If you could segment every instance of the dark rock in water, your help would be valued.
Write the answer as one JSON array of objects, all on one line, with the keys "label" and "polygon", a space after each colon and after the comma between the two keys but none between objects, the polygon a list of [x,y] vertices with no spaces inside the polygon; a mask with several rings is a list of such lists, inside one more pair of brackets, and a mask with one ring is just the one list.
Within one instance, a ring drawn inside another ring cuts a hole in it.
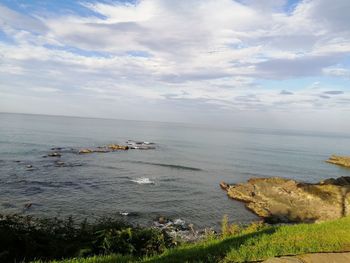
[{"label": "dark rock in water", "polygon": [[28,203],[24,205],[24,208],[28,209],[32,207],[33,204],[32,203]]},{"label": "dark rock in water", "polygon": [[350,168],[350,156],[342,156],[332,155],[326,162],[342,166]]},{"label": "dark rock in water", "polygon": [[53,153],[49,153],[48,156],[51,157],[61,157],[61,154],[57,152],[51,152]]},{"label": "dark rock in water", "polygon": [[245,202],[248,209],[269,222],[313,222],[337,219],[350,214],[350,177],[341,177],[336,179],[328,179],[316,184],[306,183],[301,183],[293,180],[281,178],[261,178],[251,179],[246,183],[230,185],[221,182],[220,186],[227,192],[228,196],[236,200]]},{"label": "dark rock in water", "polygon": [[53,151],[60,151],[64,148],[60,147],[54,147],[50,149]]},{"label": "dark rock in water", "polygon": [[55,161],[55,165],[56,167],[60,167],[65,166],[65,163],[62,161]]},{"label": "dark rock in water", "polygon": [[130,149],[135,149],[144,150],[155,149],[155,143],[149,142],[137,141],[129,140],[126,142]]}]

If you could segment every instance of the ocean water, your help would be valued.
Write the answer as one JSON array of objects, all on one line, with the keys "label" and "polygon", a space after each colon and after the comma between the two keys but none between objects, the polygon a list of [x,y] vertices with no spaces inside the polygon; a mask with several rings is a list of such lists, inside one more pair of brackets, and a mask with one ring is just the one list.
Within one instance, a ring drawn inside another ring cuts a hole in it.
[{"label": "ocean water", "polygon": [[[331,177],[350,176],[350,170],[323,162],[333,153],[348,155],[350,150],[350,134],[340,134],[316,132],[238,128],[224,129],[184,124],[98,119],[12,114],[0,114],[0,213],[13,213],[63,217],[72,216],[76,218],[98,218],[102,216],[119,216],[138,224],[148,225],[158,216],[182,219],[199,227],[218,226],[224,214],[228,214],[230,221],[246,223],[257,218],[245,209],[242,203],[229,199],[219,186],[220,181],[231,183],[243,182],[252,177],[264,177],[277,176],[312,182]],[[156,142],[156,150],[137,150],[79,155],[70,150],[88,147],[95,147],[113,143],[123,144],[128,139]],[[61,160],[66,166],[58,166],[53,157],[44,158],[55,147],[63,147]],[[27,203],[33,204],[30,208],[24,208]],[[32,169],[28,169],[26,165],[33,165]]]}]

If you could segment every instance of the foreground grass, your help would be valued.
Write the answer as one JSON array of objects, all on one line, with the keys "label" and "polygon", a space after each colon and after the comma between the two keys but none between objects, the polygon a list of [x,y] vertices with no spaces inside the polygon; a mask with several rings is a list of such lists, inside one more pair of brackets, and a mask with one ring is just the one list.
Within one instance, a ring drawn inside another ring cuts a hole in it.
[{"label": "foreground grass", "polygon": [[[124,263],[137,262],[136,258],[131,256],[115,255],[107,255],[103,256],[97,256],[86,258],[68,259],[60,261],[49,261],[52,263]],[[43,263],[43,261],[35,261],[32,263]]]},{"label": "foreground grass", "polygon": [[164,263],[203,262],[242,262],[263,260],[273,256],[292,255],[317,252],[331,252],[350,251],[350,217],[337,220],[316,224],[306,224],[275,226],[266,227],[260,230],[253,232],[245,231],[238,235],[221,238],[214,238],[194,244],[185,245],[175,249],[169,249],[160,255],[152,257],[139,259],[116,255],[61,261],[59,263],[99,263],[132,262]]}]

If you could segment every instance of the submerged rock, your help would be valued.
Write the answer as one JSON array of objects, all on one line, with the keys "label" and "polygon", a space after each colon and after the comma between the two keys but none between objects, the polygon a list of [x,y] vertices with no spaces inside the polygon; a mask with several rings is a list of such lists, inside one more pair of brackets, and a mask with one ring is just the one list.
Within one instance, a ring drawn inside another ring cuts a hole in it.
[{"label": "submerged rock", "polygon": [[51,152],[53,153],[49,153],[48,156],[51,157],[61,157],[61,154],[58,152]]},{"label": "submerged rock", "polygon": [[80,154],[84,154],[93,153],[94,151],[90,149],[82,149],[77,152]]},{"label": "submerged rock", "polygon": [[24,206],[25,209],[27,209],[31,208],[33,204],[31,203],[26,203]]},{"label": "submerged rock", "polygon": [[245,202],[248,209],[269,222],[311,222],[331,220],[350,215],[350,177],[342,177],[335,179],[328,179],[316,184],[306,183],[301,183],[294,180],[279,178],[261,178],[251,179],[246,183],[230,185],[223,182],[219,185],[227,192],[228,196],[236,200]]},{"label": "submerged rock", "polygon": [[60,167],[65,166],[65,163],[62,161],[56,161],[55,164],[56,167]]},{"label": "submerged rock", "polygon": [[350,168],[350,156],[341,156],[333,155],[327,160],[326,161],[326,162],[342,166]]}]

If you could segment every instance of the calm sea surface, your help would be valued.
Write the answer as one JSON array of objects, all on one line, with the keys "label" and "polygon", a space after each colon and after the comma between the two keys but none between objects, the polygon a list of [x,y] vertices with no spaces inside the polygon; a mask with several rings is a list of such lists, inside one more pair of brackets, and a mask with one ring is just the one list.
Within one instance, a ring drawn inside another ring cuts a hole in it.
[{"label": "calm sea surface", "polygon": [[[130,213],[125,217],[135,223],[150,224],[157,215],[183,219],[200,227],[217,226],[224,214],[228,215],[231,221],[246,222],[256,219],[241,203],[228,199],[219,186],[221,180],[231,183],[243,182],[252,177],[263,177],[278,176],[311,182],[330,177],[349,176],[350,170],[331,165],[324,162],[332,153],[349,155],[350,143],[350,134],[338,134],[242,128],[226,129],[218,129],[214,127],[197,127],[193,125],[147,122],[10,114],[0,114],[0,213],[17,213],[65,217],[69,215],[80,218],[99,217],[105,215],[118,215],[122,212]],[[113,143],[123,144],[127,139],[155,142],[158,147],[154,150],[133,150],[109,153],[99,153],[79,155],[70,150],[88,147],[95,147]],[[64,147],[60,161],[64,162],[64,166],[58,166],[53,157],[43,158],[50,152],[52,147]],[[28,202],[33,204],[29,209],[23,208]],[[26,165],[32,165],[33,169],[28,169]]]}]

